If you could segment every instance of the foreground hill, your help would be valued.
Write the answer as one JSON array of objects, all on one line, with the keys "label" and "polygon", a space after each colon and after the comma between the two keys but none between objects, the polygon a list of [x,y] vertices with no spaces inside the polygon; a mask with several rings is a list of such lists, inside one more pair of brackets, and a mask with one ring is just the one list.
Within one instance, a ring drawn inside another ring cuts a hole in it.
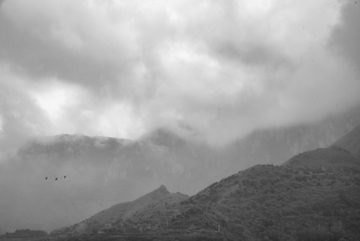
[{"label": "foreground hill", "polygon": [[[189,196],[179,193],[170,193],[163,184],[157,189],[133,201],[129,202],[121,203],[113,206],[96,214],[82,222],[69,227],[64,229],[60,229],[52,232],[53,235],[65,233],[83,234],[90,233],[107,232],[114,231],[116,225],[135,216],[140,215],[147,215],[153,212],[157,209],[161,210],[167,206],[188,199]],[[150,220],[149,215],[146,219]]]},{"label": "foreground hill", "polygon": [[[87,232],[87,239],[104,240],[117,237],[132,240],[224,240],[283,240],[332,240],[337,241],[342,238],[346,240],[360,240],[360,171],[360,165],[348,152],[338,147],[333,147],[308,152],[290,160],[282,166],[264,165],[256,165],[211,185],[192,197],[179,196],[166,202],[162,201],[152,202],[145,196],[133,202],[126,210],[121,209],[130,203],[120,204],[94,216],[84,223],[94,223],[91,231]],[[109,219],[111,211],[116,209],[121,215],[104,225]],[[170,194],[162,187],[154,192],[162,193],[157,199]],[[146,200],[147,205],[134,204]],[[77,237],[63,236],[70,240]],[[334,161],[341,157],[343,161]],[[106,218],[101,218],[106,214]]]}]

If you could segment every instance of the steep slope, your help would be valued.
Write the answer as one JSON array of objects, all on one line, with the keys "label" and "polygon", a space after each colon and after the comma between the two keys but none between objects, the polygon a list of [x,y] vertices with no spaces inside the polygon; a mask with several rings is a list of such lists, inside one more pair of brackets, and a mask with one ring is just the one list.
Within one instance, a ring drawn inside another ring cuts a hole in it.
[{"label": "steep slope", "polygon": [[334,143],[332,144],[335,146],[339,146],[353,154],[354,156],[360,160],[360,126],[358,126],[344,136]]},{"label": "steep slope", "polygon": [[[137,142],[112,138],[92,137],[77,135],[61,135],[32,141],[22,148],[15,157],[0,169],[0,191],[7,194],[0,199],[0,215],[7,218],[0,218],[0,226],[4,227],[4,231],[13,231],[20,228],[41,228],[48,231],[79,222],[92,215],[117,203],[129,201],[143,195],[164,183],[172,190],[180,191],[185,190],[193,192],[200,189],[202,174],[207,161],[201,162],[195,162],[197,154],[186,150],[190,146],[188,142],[186,147],[176,147],[174,151],[168,146],[154,143],[152,138],[144,139]],[[203,155],[211,155],[206,151],[202,151],[195,146],[191,146]],[[167,133],[168,138],[175,140],[181,140],[171,133]],[[160,137],[166,133],[161,132]]]},{"label": "steep slope", "polygon": [[157,189],[133,201],[118,204],[111,207],[96,214],[82,222],[74,225],[70,227],[53,231],[53,234],[69,233],[69,232],[77,234],[96,233],[102,230],[109,231],[113,230],[114,226],[127,220],[132,218],[140,213],[146,216],[146,214],[150,208],[153,213],[155,205],[163,207],[182,201],[188,198],[188,196],[180,193],[170,193],[163,184]]},{"label": "steep slope", "polygon": [[[165,204],[154,203],[136,211],[131,208],[128,209],[132,214],[112,222],[111,228],[103,229],[96,229],[85,238],[89,240],[105,240],[116,237],[129,238],[136,240],[204,240],[249,240],[319,240],[336,241],[342,238],[346,240],[359,240],[360,234],[358,227],[360,223],[360,174],[336,168],[338,164],[330,171],[324,171],[313,166],[289,165],[282,166],[264,165],[256,165],[211,185],[197,194],[184,200]],[[73,239],[68,236],[64,236],[69,240]],[[99,235],[98,231],[105,232]]]},{"label": "steep slope", "polygon": [[337,146],[332,146],[328,148],[321,148],[314,150],[301,153],[293,157],[283,164],[283,166],[294,167],[300,167],[315,170],[331,171],[340,170],[349,171],[355,172],[360,170],[360,160],[356,159],[350,152]]},{"label": "steep slope", "polygon": [[[336,241],[343,237],[349,240],[358,240],[360,236],[358,228],[360,224],[360,161],[353,156],[350,152],[338,146],[332,146],[328,148],[321,148],[296,155],[280,166],[266,165],[256,165],[211,185],[190,198],[183,197],[160,202],[169,194],[164,187],[133,202],[119,204],[86,220],[83,232],[96,239],[117,235],[128,237],[147,238],[147,240],[166,240],[169,236],[189,240],[221,240],[225,237],[229,240],[332,240]],[[64,229],[63,233],[79,229],[80,225],[72,229]],[[97,237],[98,232],[104,232],[103,236]]]}]

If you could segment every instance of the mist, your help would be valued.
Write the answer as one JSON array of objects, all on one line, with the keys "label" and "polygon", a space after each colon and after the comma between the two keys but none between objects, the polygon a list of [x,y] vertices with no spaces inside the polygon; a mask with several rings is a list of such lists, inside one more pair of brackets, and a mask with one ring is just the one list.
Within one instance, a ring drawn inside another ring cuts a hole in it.
[{"label": "mist", "polygon": [[[242,138],[255,130],[317,122],[331,115],[342,113],[359,104],[360,83],[356,53],[351,49],[358,49],[356,22],[354,11],[359,9],[352,2],[326,1],[269,1],[265,4],[257,1],[228,1],[224,2],[202,1],[195,2],[185,1],[157,1],[151,4],[140,1],[79,1],[53,1],[37,0],[32,2],[17,0],[3,2],[1,10],[1,58],[0,64],[2,96],[1,129],[6,138],[12,138],[14,130],[23,129],[23,135],[49,135],[71,133],[136,139],[148,132],[161,127],[168,128],[183,137],[217,146],[223,146]],[[18,94],[16,100],[7,97],[10,88]],[[14,109],[16,104],[16,116],[10,110]]]}]

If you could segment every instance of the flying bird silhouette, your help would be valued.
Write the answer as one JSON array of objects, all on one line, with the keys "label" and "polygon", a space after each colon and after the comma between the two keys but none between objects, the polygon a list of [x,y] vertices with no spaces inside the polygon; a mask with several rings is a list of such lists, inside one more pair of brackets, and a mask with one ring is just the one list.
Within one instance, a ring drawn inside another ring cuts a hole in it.
[{"label": "flying bird silhouette", "polygon": [[59,179],[57,178],[55,178],[55,181]]},{"label": "flying bird silhouette", "polygon": [[47,180],[49,178],[47,177],[44,179]]},{"label": "flying bird silhouette", "polygon": [[64,180],[67,176],[66,174],[64,177]]}]

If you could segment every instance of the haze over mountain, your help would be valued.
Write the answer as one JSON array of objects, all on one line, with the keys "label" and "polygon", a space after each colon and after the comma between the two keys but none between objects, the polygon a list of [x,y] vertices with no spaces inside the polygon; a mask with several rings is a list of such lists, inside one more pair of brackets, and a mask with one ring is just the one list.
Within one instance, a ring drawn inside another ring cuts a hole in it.
[{"label": "haze over mountain", "polygon": [[192,195],[214,182],[255,164],[280,164],[285,160],[302,151],[326,146],[332,144],[336,135],[335,129],[347,129],[358,120],[355,114],[351,122],[336,121],[310,126],[269,131],[267,130],[255,132],[247,138],[239,141],[223,149],[215,149],[210,146],[187,141],[166,130],[159,130],[136,141],[102,137],[91,137],[79,135],[65,135],[35,139],[20,149],[16,155],[2,165],[0,180],[0,187],[4,195],[0,202],[1,215],[8,218],[0,220],[0,226],[6,231],[23,228],[42,229],[48,231],[76,223],[114,204],[133,200],[163,184],[171,191]]},{"label": "haze over mountain", "polygon": [[[219,1],[155,0],[150,3],[139,0],[108,1],[104,0],[73,1],[69,0],[0,0],[0,228],[2,232],[28,228],[50,230],[76,223],[115,204],[134,200],[164,184],[170,191],[193,195],[214,182],[256,164],[273,163],[280,164],[301,152],[327,147],[360,123],[360,34],[359,30],[360,6],[356,1],[320,0],[276,0],[264,2],[259,0]],[[340,145],[356,156],[354,143],[341,141]]]},{"label": "haze over mountain", "polygon": [[[225,237],[229,240],[311,240],[328,241],[344,239],[349,240],[358,240],[360,236],[358,227],[360,218],[360,160],[356,158],[348,151],[338,146],[334,145],[327,148],[321,148],[296,155],[280,166],[266,165],[256,165],[214,183],[190,198],[181,194],[170,194],[164,185],[154,191],[132,202],[122,203],[100,212],[78,224],[69,227],[54,231],[52,235],[62,235],[66,238],[85,234],[88,239],[104,239],[108,236],[117,235],[124,237],[143,237],[147,240],[197,240],[221,240]],[[356,129],[346,135],[347,142],[359,139],[359,134]]]}]

